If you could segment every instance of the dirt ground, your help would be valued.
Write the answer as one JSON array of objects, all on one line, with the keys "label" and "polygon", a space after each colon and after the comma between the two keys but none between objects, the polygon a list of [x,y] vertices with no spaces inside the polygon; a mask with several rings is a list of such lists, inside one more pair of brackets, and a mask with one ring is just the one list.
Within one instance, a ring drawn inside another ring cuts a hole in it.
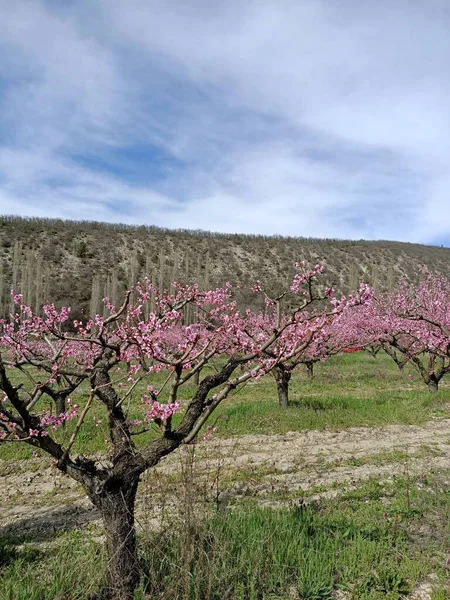
[{"label": "dirt ground", "polygon": [[[450,464],[450,419],[440,419],[418,426],[399,425],[370,428],[361,427],[337,431],[315,431],[293,432],[282,435],[249,435],[237,438],[215,439],[198,443],[193,447],[184,448],[168,457],[142,481],[137,510],[138,527],[158,527],[163,512],[174,509],[183,499],[183,483],[192,471],[198,494],[204,493],[217,502],[225,504],[240,496],[256,496],[261,503],[273,506],[337,494],[370,477],[386,480],[396,475],[425,473],[430,470],[448,469]],[[54,532],[92,525],[95,531],[100,518],[78,484],[61,474],[41,458],[10,462],[0,461],[1,516],[0,535],[18,535],[29,534],[50,545]],[[428,600],[431,596],[433,581],[425,581],[412,593],[410,600]]]},{"label": "dirt ground", "polygon": [[[148,511],[149,503],[161,504],[162,489],[169,490],[165,505],[175,502],[180,492],[180,473],[187,470],[188,457],[195,453],[193,468],[200,485],[211,490],[218,502],[226,502],[235,497],[244,496],[256,496],[264,503],[275,504],[275,492],[287,497],[307,498],[316,495],[331,495],[373,476],[386,480],[394,475],[424,473],[431,469],[447,469],[450,464],[450,419],[440,419],[421,425],[397,425],[369,428],[361,427],[335,431],[317,431],[291,432],[284,435],[248,435],[236,438],[216,439],[199,443],[193,448],[184,448],[168,457],[151,473],[143,478],[138,509]],[[79,485],[50,466],[42,459],[29,459],[7,464],[0,461],[1,515],[0,533],[19,534],[73,528],[100,519]]]}]

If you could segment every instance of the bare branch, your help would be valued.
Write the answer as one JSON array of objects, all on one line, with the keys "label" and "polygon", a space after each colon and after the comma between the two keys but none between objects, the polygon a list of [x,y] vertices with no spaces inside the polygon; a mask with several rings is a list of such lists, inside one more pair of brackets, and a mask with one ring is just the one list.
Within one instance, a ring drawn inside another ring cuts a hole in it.
[{"label": "bare branch", "polygon": [[74,431],[71,437],[67,446],[58,462],[58,465],[60,468],[64,466],[69,456],[70,451],[75,441],[80,429],[89,410],[92,404],[96,391],[94,387],[91,391],[87,402],[78,420]]}]

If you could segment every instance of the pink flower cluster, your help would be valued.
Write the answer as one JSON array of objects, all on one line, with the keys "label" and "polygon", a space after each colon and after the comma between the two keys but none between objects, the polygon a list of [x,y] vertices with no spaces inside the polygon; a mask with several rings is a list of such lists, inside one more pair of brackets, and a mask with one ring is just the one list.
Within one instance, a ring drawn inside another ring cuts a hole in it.
[{"label": "pink flower cluster", "polygon": [[142,420],[138,419],[133,419],[135,420],[128,420],[126,421],[127,425],[130,429],[130,430],[140,426],[142,425]]},{"label": "pink flower cluster", "polygon": [[145,418],[145,422],[149,423],[156,420],[163,420],[167,419],[171,416],[176,412],[177,412],[180,406],[180,402],[177,402],[169,404],[161,404],[155,400],[150,406],[151,406],[150,410],[146,412]]},{"label": "pink flower cluster", "polygon": [[207,430],[205,434],[203,434],[202,439],[202,440],[207,441],[213,438],[213,434],[217,432],[217,427],[215,426],[208,425],[206,429]]},{"label": "pink flower cluster", "polygon": [[29,431],[30,438],[31,437],[37,437],[42,436],[40,437],[45,437],[49,434],[47,432],[42,430],[38,430],[30,428]]},{"label": "pink flower cluster", "polygon": [[[41,418],[39,425],[43,429],[50,427],[55,431],[61,427],[64,422],[73,420],[79,413],[79,406],[76,404],[72,404],[71,399],[68,399],[68,403],[71,409],[59,415],[44,414]],[[42,436],[47,435],[44,431],[37,432]]]},{"label": "pink flower cluster", "polygon": [[325,268],[324,266],[319,264],[315,265],[314,270],[310,270],[305,268],[305,263],[303,262],[296,263],[296,268],[301,270],[296,274],[290,287],[291,293],[298,294],[302,286],[324,272]]}]

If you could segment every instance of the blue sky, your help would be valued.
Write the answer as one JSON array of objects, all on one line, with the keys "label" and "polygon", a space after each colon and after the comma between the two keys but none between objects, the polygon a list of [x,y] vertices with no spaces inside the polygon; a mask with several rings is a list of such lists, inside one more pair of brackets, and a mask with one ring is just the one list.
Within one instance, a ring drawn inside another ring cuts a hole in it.
[{"label": "blue sky", "polygon": [[66,2],[35,0],[0,0],[0,213],[132,223],[219,231],[343,238],[391,239],[438,244],[450,242],[450,5],[448,1],[330,0],[223,1],[81,0]]}]

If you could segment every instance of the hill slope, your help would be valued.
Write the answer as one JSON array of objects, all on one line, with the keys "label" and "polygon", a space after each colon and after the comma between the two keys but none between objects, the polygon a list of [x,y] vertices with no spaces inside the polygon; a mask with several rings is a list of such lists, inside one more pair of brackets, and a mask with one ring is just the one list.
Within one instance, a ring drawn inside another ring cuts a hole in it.
[{"label": "hill slope", "polygon": [[27,302],[37,308],[44,299],[73,306],[75,316],[100,309],[102,296],[108,295],[117,303],[125,289],[142,277],[149,276],[160,287],[168,287],[171,281],[191,282],[196,281],[205,286],[216,286],[228,281],[239,286],[237,297],[242,299],[248,287],[258,278],[272,292],[282,289],[294,271],[293,264],[301,259],[311,264],[322,263],[327,267],[325,280],[343,294],[355,288],[361,280],[379,289],[391,289],[400,279],[419,280],[427,269],[450,276],[450,248],[386,241],[353,241],[305,238],[274,237],[233,234],[217,234],[199,231],[168,230],[150,226],[132,226],[4,216],[0,218],[0,314],[7,313],[10,305],[9,290],[13,287],[23,293]]}]

